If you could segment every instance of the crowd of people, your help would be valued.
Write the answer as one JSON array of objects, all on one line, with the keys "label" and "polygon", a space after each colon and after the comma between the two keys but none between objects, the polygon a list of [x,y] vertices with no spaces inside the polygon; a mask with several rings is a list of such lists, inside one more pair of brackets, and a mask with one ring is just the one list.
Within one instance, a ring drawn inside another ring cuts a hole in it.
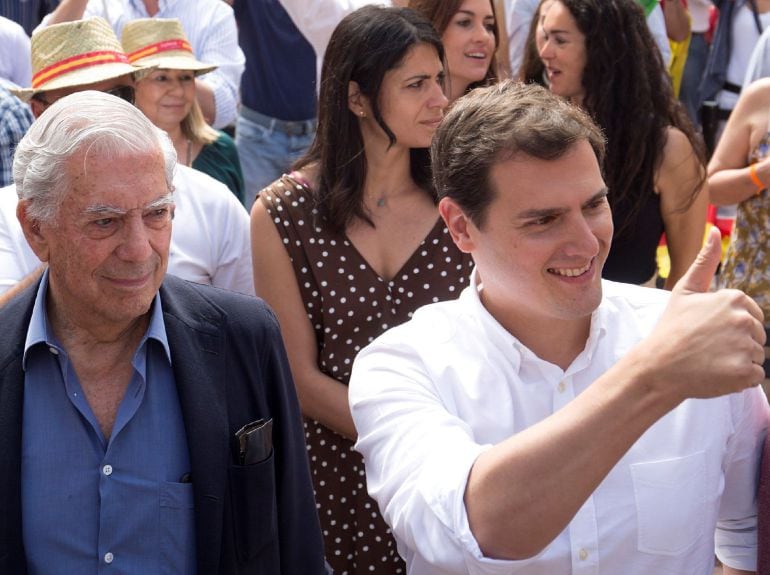
[{"label": "crowd of people", "polygon": [[[0,483],[0,572],[39,574],[67,572],[388,575],[610,573],[770,574],[770,408],[762,386],[770,372],[770,132],[770,0],[205,0],[0,0]],[[726,213],[733,227],[725,242],[710,224]]]}]

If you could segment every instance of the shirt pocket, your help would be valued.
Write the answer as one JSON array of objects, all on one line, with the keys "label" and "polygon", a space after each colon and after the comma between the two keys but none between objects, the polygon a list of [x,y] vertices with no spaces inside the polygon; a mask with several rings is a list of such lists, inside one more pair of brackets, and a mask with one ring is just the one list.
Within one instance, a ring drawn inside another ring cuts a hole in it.
[{"label": "shirt pocket", "polygon": [[658,461],[636,463],[630,465],[635,498],[638,527],[638,549],[642,552],[671,556],[682,554],[697,542],[704,532],[706,515],[705,508],[707,486],[705,452],[701,451],[687,456]]},{"label": "shirt pocket", "polygon": [[195,542],[193,485],[189,483],[164,482],[160,484],[159,499],[160,505],[161,571],[162,575],[172,575],[193,573],[195,569]]}]

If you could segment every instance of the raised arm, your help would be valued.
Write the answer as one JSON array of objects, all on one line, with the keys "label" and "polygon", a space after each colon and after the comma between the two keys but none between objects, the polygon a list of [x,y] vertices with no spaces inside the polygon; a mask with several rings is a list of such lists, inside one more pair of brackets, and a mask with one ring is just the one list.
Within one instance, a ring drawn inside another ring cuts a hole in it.
[{"label": "raised arm", "polygon": [[347,438],[356,439],[356,434],[348,404],[348,390],[346,386],[321,372],[318,366],[318,344],[304,305],[290,259],[271,217],[262,201],[258,198],[251,211],[251,233],[254,282],[257,295],[265,299],[275,312],[281,326],[281,330],[303,414],[319,422]]},{"label": "raised arm", "polygon": [[89,0],[61,0],[58,6],[51,12],[49,17],[46,21],[47,25],[55,24],[82,19]]},{"label": "raised arm", "polygon": [[[560,534],[618,461],[646,430],[687,397],[713,397],[742,390],[763,380],[764,338],[760,310],[752,300],[736,290],[705,294],[720,256],[719,233],[711,232],[707,252],[674,289],[669,304],[653,332],[574,399],[553,414],[499,442],[474,435],[466,418],[485,417],[483,413],[452,414],[444,405],[453,402],[452,392],[422,368],[437,358],[415,357],[413,348],[394,337],[365,350],[357,357],[351,384],[351,402],[360,437],[357,447],[367,460],[367,485],[401,542],[449,573],[461,573],[471,556],[478,561],[476,545],[485,560],[525,560],[536,556]],[[759,420],[765,421],[767,410],[756,400],[753,404]],[[462,503],[473,540],[466,537]]]},{"label": "raised arm", "polygon": [[[706,293],[720,257],[719,234],[712,230],[708,243],[695,263],[674,290],[667,308],[653,332],[568,405],[545,420],[510,438],[479,456],[469,476],[465,499],[471,529],[486,555],[500,558],[521,559],[536,555],[559,534],[622,456],[649,427],[685,399],[711,397],[739,391],[763,381],[764,335],[761,311],[751,299],[738,291]],[[714,349],[730,349],[733,353],[714,358]]]}]

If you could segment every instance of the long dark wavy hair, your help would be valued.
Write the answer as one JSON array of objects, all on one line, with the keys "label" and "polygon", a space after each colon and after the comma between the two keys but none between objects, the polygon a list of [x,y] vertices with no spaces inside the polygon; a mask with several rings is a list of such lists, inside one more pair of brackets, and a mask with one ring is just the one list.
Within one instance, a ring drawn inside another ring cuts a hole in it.
[{"label": "long dark wavy hair", "polygon": [[[558,0],[569,10],[586,40],[586,64],[582,79],[584,94],[583,107],[604,131],[608,144],[605,165],[605,179],[610,190],[609,199],[612,206],[624,201],[630,208],[626,221],[616,222],[616,237],[632,223],[649,194],[653,193],[656,174],[662,160],[668,127],[672,126],[682,131],[690,142],[701,165],[706,165],[705,149],[683,109],[675,98],[667,71],[658,48],[649,30],[643,10],[635,0]],[[686,211],[695,199],[706,177],[704,168],[699,179],[694,181],[687,201],[676,209]]]},{"label": "long dark wavy hair", "polygon": [[[454,15],[460,10],[463,0],[409,0],[409,7],[421,13],[427,17],[442,37]],[[468,86],[468,91],[477,87],[489,85],[497,81],[498,71],[498,64],[496,58],[496,54],[493,53],[487,73],[483,79]],[[495,26],[493,32],[495,40],[495,50],[499,45],[499,27],[497,23],[497,17],[493,0],[489,0],[492,12],[495,18]],[[451,77],[452,69],[447,69],[448,76]]]},{"label": "long dark wavy hair", "polygon": [[[357,82],[360,90],[370,101],[373,117],[389,138],[391,146],[396,143],[396,138],[381,116],[379,98],[382,82],[386,72],[399,66],[412,48],[423,43],[434,47],[440,60],[444,62],[444,50],[439,36],[429,21],[416,11],[406,8],[369,5],[355,11],[344,18],[335,29],[326,50],[322,70],[318,114],[318,129],[314,140],[306,155],[295,164],[295,170],[313,164],[318,165],[317,207],[331,229],[341,233],[355,217],[374,225],[364,207],[363,190],[367,166],[363,140],[357,119],[348,107],[348,86],[351,81]],[[410,151],[410,173],[416,184],[437,201],[431,178],[429,150],[415,148]]]}]

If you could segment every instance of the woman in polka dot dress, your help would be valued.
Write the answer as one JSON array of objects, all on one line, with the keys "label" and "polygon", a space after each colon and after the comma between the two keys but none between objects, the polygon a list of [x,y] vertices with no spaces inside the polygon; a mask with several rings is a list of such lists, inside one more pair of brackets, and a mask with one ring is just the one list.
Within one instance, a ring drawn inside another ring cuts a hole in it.
[{"label": "woman in polka dot dress", "polygon": [[460,295],[473,266],[470,257],[458,251],[438,215],[429,169],[428,145],[448,103],[443,91],[443,47],[429,22],[412,10],[370,5],[347,16],[334,31],[325,55],[319,102],[319,124],[316,139],[296,170],[262,191],[252,210],[252,245],[257,292],[271,304],[280,321],[306,423],[308,451],[315,485],[318,511],[325,538],[327,558],[337,575],[361,573],[392,574],[405,573],[404,564],[373,500],[367,496],[362,458],[352,448],[356,435],[347,401],[347,388],[352,362],[357,352],[385,330],[408,319],[419,306]]}]

